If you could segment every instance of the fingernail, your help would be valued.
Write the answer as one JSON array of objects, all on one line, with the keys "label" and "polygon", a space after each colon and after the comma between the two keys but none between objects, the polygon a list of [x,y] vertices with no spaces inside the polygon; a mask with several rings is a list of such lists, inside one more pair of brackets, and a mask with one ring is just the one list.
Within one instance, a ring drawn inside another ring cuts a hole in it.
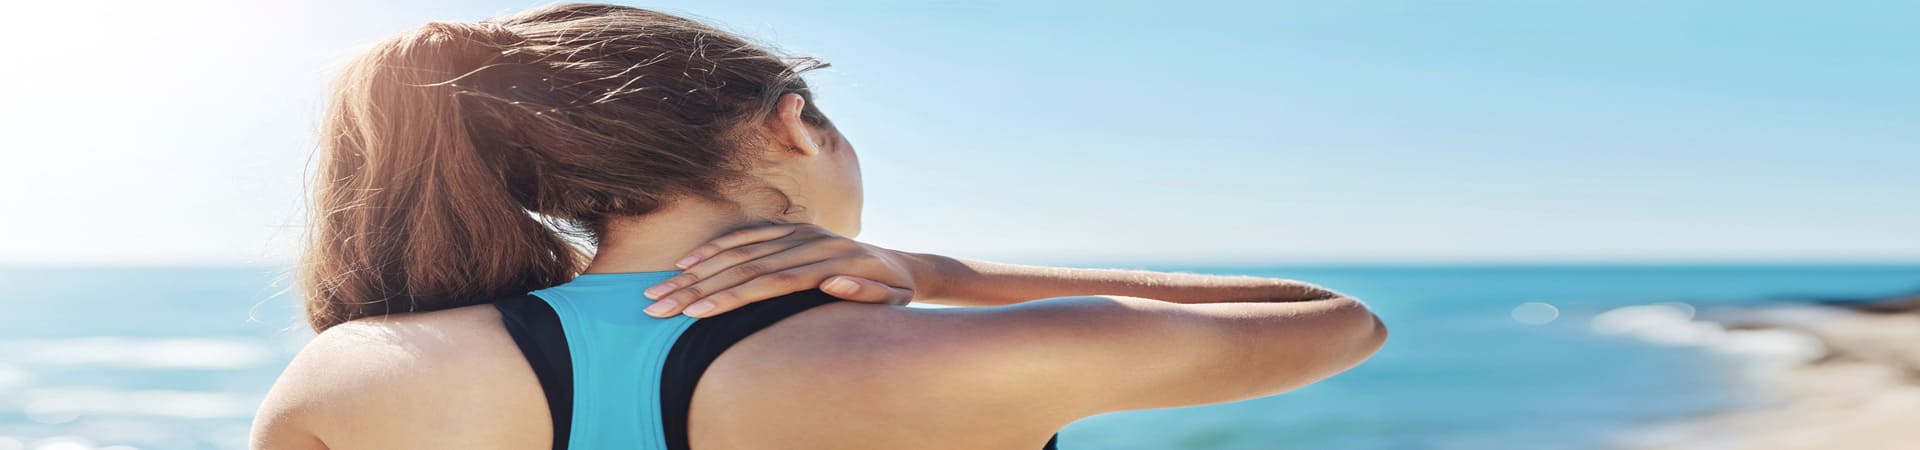
[{"label": "fingernail", "polygon": [[826,285],[827,290],[842,294],[853,294],[858,288],[857,284],[844,278],[833,278]]},{"label": "fingernail", "polygon": [[688,255],[679,260],[675,264],[676,266],[682,269],[688,268],[699,260],[698,255]]},{"label": "fingernail", "polygon": [[702,301],[694,304],[685,309],[684,313],[690,316],[698,317],[714,309],[714,305],[710,302]]},{"label": "fingernail", "polygon": [[647,297],[656,299],[660,296],[668,292],[677,287],[674,283],[668,282],[663,282],[647,289],[642,293]]},{"label": "fingernail", "polygon": [[661,316],[665,314],[673,308],[676,304],[674,301],[662,301],[656,302],[643,310],[650,315]]}]

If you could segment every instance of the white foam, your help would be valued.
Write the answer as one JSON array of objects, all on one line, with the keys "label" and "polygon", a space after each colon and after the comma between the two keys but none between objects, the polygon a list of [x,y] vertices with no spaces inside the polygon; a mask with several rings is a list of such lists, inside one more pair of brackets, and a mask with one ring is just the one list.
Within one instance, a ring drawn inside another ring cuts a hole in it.
[{"label": "white foam", "polygon": [[236,369],[257,367],[271,363],[277,354],[269,343],[256,340],[191,338],[187,339],[143,339],[116,337],[89,337],[69,339],[28,340],[0,341],[0,359],[21,364],[34,365],[85,366],[144,369]]},{"label": "white foam", "polygon": [[1722,328],[1717,324],[1692,321],[1693,312],[1691,308],[1682,308],[1668,304],[1656,304],[1622,307],[1595,316],[1591,321],[1592,328],[1598,333],[1626,335],[1657,344],[1670,345],[1698,345],[1722,332]]},{"label": "white foam", "polygon": [[[0,364],[0,391],[27,385],[32,381],[32,374],[26,370],[13,366],[5,364]],[[0,450],[7,450],[5,446],[0,446]]]},{"label": "white foam", "polygon": [[91,446],[83,443],[71,441],[60,441],[36,445],[33,450],[96,450]]},{"label": "white foam", "polygon": [[35,442],[32,448],[35,450],[91,450],[94,448],[92,442],[84,438],[73,436],[60,436],[40,440]]},{"label": "white foam", "polygon": [[1689,305],[1678,303],[1657,304],[1622,307],[1599,314],[1591,320],[1592,330],[1603,334],[1622,335],[1658,345],[1681,346],[1695,346],[1722,353],[1786,362],[1808,362],[1824,356],[1828,351],[1823,342],[1810,334],[1782,329],[1728,330],[1719,323],[1693,320],[1696,311]]},{"label": "white foam", "polygon": [[[103,442],[138,442],[152,444],[158,447],[191,447],[187,443],[179,442],[183,438],[179,420],[146,416],[90,416],[85,420],[63,429],[75,435],[84,436]],[[245,448],[241,446],[232,448]]]},{"label": "white foam", "polygon": [[242,418],[251,416],[260,398],[225,393],[165,390],[122,390],[98,388],[44,388],[26,390],[23,394],[23,409],[31,419],[54,418],[90,415],[155,416],[190,418]]}]

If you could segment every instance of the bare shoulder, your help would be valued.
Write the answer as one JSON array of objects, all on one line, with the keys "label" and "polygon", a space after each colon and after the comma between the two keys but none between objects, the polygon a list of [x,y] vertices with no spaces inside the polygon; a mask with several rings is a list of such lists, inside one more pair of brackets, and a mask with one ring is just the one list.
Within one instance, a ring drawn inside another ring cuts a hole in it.
[{"label": "bare shoulder", "polygon": [[[1119,296],[1060,297],[1004,306],[960,308],[915,308],[845,302],[813,308],[748,337],[717,359],[697,390],[692,424],[695,437],[728,435],[727,431],[758,430],[771,442],[744,442],[718,448],[745,448],[783,442],[794,448],[877,447],[894,448],[1038,448],[1053,432],[1081,418],[1112,411],[1196,405],[1249,399],[1291,390],[1348,369],[1370,355],[1385,338],[1378,319],[1352,298],[1290,303],[1182,304]],[[862,443],[801,442],[834,436],[860,436]],[[844,417],[886,417],[884,427]],[[706,417],[702,406],[728,411],[725,417]]]},{"label": "bare shoulder", "polygon": [[[256,417],[254,448],[326,448],[297,445],[309,441],[335,448],[437,447],[455,445],[467,448],[490,448],[543,443],[550,436],[526,429],[530,423],[547,432],[545,400],[537,381],[491,304],[437,311],[366,318],[344,323],[319,333],[300,352],[276,382]],[[463,424],[484,432],[424,433],[435,424]]]}]

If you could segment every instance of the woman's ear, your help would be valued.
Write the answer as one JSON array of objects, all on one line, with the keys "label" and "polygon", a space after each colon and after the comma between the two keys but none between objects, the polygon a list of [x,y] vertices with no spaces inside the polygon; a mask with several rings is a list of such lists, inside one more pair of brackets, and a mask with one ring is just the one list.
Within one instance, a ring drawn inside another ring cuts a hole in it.
[{"label": "woman's ear", "polygon": [[797,93],[785,93],[779,98],[774,112],[769,119],[769,127],[773,132],[777,148],[783,152],[795,152],[803,156],[813,156],[821,151],[820,145],[814,140],[812,131],[802,118],[802,112],[805,107],[805,99]]}]

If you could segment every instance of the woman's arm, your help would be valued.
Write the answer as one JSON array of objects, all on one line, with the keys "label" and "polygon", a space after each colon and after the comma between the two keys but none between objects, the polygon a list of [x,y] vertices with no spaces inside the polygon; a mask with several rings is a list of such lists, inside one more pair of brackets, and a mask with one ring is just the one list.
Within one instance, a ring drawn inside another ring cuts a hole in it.
[{"label": "woman's arm", "polygon": [[1085,417],[1115,411],[1190,406],[1243,400],[1283,393],[1324,379],[1360,364],[1382,346],[1387,338],[1386,326],[1358,300],[1342,296],[1306,301],[1177,303],[1148,298],[1112,295],[1090,295],[1054,298],[997,307],[940,309],[965,326],[964,332],[939,335],[965,340],[952,345],[964,350],[946,354],[970,370],[951,375],[979,390],[996,389],[1022,401],[1060,406],[1035,412],[1032,420],[1063,424]]},{"label": "woman's arm", "polygon": [[[986,262],[879,248],[804,225],[781,225],[724,236],[694,251],[685,271],[648,296],[667,302],[712,302],[719,306],[694,315],[716,314],[743,304],[815,287],[844,299],[865,293],[981,308],[885,308],[842,316],[843,323],[776,340],[793,348],[831,348],[832,352],[777,352],[805,356],[785,366],[782,378],[748,383],[775,393],[807,392],[844,403],[877,394],[881,400],[864,412],[904,406],[924,413],[926,404],[940,404],[945,424],[955,417],[994,417],[992,429],[1012,424],[1049,432],[1080,418],[1112,411],[1185,406],[1241,400],[1280,393],[1323,379],[1359,364],[1384,344],[1387,328],[1359,301],[1307,283],[1266,278],[1102,269],[1070,269]],[[832,281],[851,278],[860,284],[853,292],[832,289]],[[862,383],[822,382],[875,375],[888,375]],[[916,413],[901,410],[887,417],[911,417]]]},{"label": "woman's arm", "polygon": [[990,306],[1014,304],[1042,298],[1088,295],[1113,295],[1148,298],[1183,304],[1238,302],[1292,302],[1339,297],[1337,293],[1300,281],[1244,276],[1228,276],[1107,269],[1075,269],[999,263],[893,250],[855,241],[810,224],[776,224],[738,230],[710,241],[688,254],[682,264],[683,272],[645,290],[644,296],[657,301],[646,310],[659,318],[684,313],[697,317],[710,317],[750,303],[816,287],[841,299],[874,303],[903,304],[913,301],[960,306]]},{"label": "woman's arm", "polygon": [[1011,304],[1046,298],[1091,295],[1112,295],[1148,298],[1176,303],[1279,302],[1318,300],[1339,297],[1338,293],[1302,281],[1246,276],[1228,276],[1113,269],[1064,268],[992,262],[922,253],[905,253],[927,274],[914,278],[928,280],[915,295],[914,301],[957,306],[993,306]]}]

